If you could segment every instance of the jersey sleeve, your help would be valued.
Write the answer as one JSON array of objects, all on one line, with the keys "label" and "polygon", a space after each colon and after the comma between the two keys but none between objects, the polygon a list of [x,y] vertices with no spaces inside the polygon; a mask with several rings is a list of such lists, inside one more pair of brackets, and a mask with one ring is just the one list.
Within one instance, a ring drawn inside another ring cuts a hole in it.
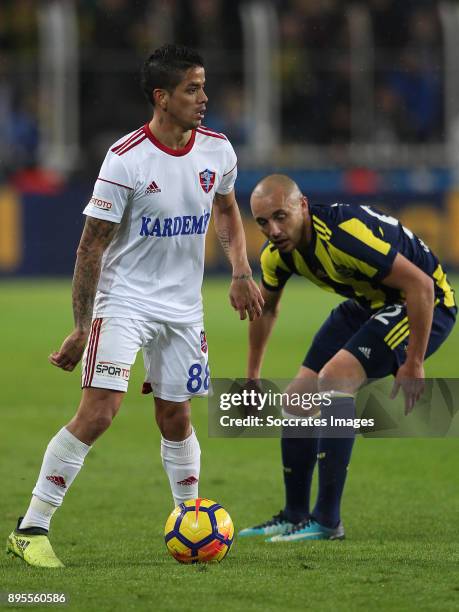
[{"label": "jersey sleeve", "polygon": [[377,235],[377,230],[358,217],[351,217],[340,222],[330,238],[330,254],[335,263],[373,280],[380,281],[390,273],[397,251],[390,242]]},{"label": "jersey sleeve", "polygon": [[135,184],[135,178],[132,171],[129,170],[120,156],[110,151],[108,151],[94,186],[93,194],[82,214],[100,219],[111,221],[117,223],[121,221],[127,203],[134,190]]},{"label": "jersey sleeve", "polygon": [[278,291],[282,289],[292,274],[291,272],[281,258],[278,249],[274,248],[268,241],[264,245],[260,256],[260,260],[262,275],[262,283],[265,288],[271,291]]},{"label": "jersey sleeve", "polygon": [[227,140],[227,152],[225,156],[225,163],[224,172],[221,180],[216,191],[218,194],[225,195],[229,193],[233,190],[234,186],[237,176],[237,157],[235,152],[230,142]]}]

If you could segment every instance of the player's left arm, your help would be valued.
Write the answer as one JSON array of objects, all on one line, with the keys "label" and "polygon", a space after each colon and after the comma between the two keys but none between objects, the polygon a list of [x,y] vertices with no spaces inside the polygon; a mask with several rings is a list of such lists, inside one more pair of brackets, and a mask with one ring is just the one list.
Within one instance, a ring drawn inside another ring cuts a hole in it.
[{"label": "player's left arm", "polygon": [[231,304],[235,310],[239,311],[241,321],[245,319],[247,313],[251,321],[261,316],[264,301],[260,291],[252,276],[252,272],[247,258],[245,234],[239,209],[236,201],[234,189],[229,194],[216,194],[214,200],[214,226],[222,247],[232,266],[232,281],[229,294]]},{"label": "player's left arm", "polygon": [[394,398],[401,386],[405,395],[405,413],[409,414],[424,390],[424,359],[431,330],[434,307],[434,286],[431,278],[402,255],[398,253],[395,258],[390,273],[383,280],[384,285],[401,290],[405,295],[408,319],[410,331],[406,361],[398,370],[395,380],[392,395]]}]

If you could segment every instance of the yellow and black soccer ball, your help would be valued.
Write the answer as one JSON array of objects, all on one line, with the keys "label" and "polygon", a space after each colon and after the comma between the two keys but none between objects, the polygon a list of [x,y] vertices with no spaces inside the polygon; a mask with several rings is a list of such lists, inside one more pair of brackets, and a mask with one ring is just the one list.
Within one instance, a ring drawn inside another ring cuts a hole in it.
[{"label": "yellow and black soccer ball", "polygon": [[221,505],[214,501],[203,498],[197,498],[185,502],[176,507],[167,519],[165,527],[165,543],[172,556],[180,563],[194,563],[217,562],[222,561],[230,550],[234,537],[234,527],[230,515]]}]

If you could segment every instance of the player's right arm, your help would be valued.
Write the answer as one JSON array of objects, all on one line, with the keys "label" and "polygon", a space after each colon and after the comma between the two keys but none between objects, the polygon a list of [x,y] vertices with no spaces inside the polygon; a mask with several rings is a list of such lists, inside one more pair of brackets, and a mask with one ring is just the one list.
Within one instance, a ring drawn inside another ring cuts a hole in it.
[{"label": "player's right arm", "polygon": [[264,304],[261,317],[249,323],[249,344],[248,357],[247,378],[254,380],[261,378],[261,369],[267,345],[268,340],[274,327],[279,311],[279,303],[283,290],[271,291],[261,284],[261,293],[264,300]]},{"label": "player's right arm", "polygon": [[105,250],[115,235],[118,224],[113,222],[87,216],[81,239],[78,248],[72,286],[72,299],[75,328],[70,335],[66,337],[59,351],[52,353],[49,357],[50,363],[67,371],[72,371],[81,359],[90,331],[95,296],[100,274],[102,257]]},{"label": "player's right arm", "polygon": [[269,338],[279,313],[279,303],[285,285],[292,273],[286,265],[277,249],[268,241],[263,245],[260,257],[260,264],[262,275],[260,288],[264,303],[261,317],[257,320],[251,321],[249,325],[249,345],[247,375],[248,379],[259,379],[263,360]]},{"label": "player's right arm", "polygon": [[127,204],[135,186],[135,165],[125,163],[114,147],[107,153],[94,186],[93,195],[83,212],[86,216],[85,224],[77,251],[77,256],[72,285],[72,299],[75,329],[64,341],[59,351],[52,353],[49,357],[50,363],[67,371],[72,371],[81,359],[90,332],[95,296],[101,270],[102,256],[112,240],[122,219]]}]

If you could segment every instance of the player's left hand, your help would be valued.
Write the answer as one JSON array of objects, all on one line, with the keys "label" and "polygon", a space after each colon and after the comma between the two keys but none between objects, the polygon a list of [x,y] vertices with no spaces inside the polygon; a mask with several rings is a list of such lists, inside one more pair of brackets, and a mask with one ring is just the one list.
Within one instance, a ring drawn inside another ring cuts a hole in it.
[{"label": "player's left hand", "polygon": [[258,286],[252,278],[244,279],[233,279],[230,288],[229,296],[231,305],[235,310],[239,311],[240,319],[245,320],[248,314],[250,322],[260,317],[263,309],[264,301]]},{"label": "player's left hand", "polygon": [[394,382],[394,383],[390,398],[395,399],[401,386],[405,399],[405,415],[407,415],[413,410],[415,403],[419,400],[425,389],[425,378],[423,365],[416,365],[406,362],[398,369]]}]

